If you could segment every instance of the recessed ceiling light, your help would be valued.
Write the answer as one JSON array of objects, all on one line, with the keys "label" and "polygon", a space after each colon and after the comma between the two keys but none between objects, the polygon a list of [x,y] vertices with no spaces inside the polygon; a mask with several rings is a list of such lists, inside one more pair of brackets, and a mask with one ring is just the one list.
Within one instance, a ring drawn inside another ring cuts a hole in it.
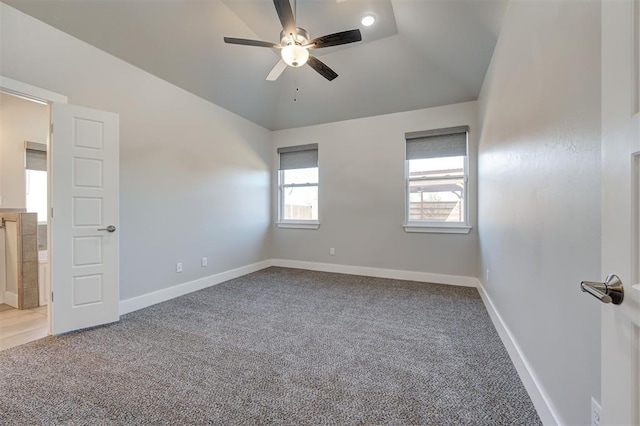
[{"label": "recessed ceiling light", "polygon": [[376,19],[375,18],[373,15],[366,15],[362,18],[361,22],[363,26],[370,26],[374,24]]}]

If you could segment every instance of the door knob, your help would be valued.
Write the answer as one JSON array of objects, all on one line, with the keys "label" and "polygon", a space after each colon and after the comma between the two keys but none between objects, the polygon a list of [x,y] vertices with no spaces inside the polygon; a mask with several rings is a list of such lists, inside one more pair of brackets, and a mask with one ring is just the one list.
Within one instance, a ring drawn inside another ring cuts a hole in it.
[{"label": "door knob", "polygon": [[112,225],[110,225],[105,228],[101,228],[97,230],[100,231],[106,231],[111,233],[116,231],[116,227]]},{"label": "door knob", "polygon": [[582,281],[580,285],[582,291],[590,294],[597,298],[604,303],[612,303],[616,305],[621,304],[624,298],[624,293],[623,284],[619,277],[613,273],[607,276],[606,281],[602,283],[598,282]]}]

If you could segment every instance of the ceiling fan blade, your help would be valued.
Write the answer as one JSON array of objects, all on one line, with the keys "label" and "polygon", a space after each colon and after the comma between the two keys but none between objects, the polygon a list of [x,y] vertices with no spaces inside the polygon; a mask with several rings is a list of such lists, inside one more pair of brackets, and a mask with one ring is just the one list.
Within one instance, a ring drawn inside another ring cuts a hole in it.
[{"label": "ceiling fan blade", "polygon": [[275,48],[281,48],[281,45],[276,43],[257,40],[243,39],[240,38],[224,37],[224,42],[230,44],[234,44],[252,46],[262,47]]},{"label": "ceiling fan blade", "polygon": [[329,67],[314,56],[310,54],[307,63],[309,65],[316,71],[328,80],[331,81],[339,76]]},{"label": "ceiling fan blade", "polygon": [[297,35],[295,20],[290,2],[290,0],[273,0],[277,13],[281,23],[284,30],[287,35]]},{"label": "ceiling fan blade", "polygon": [[362,39],[361,33],[359,29],[355,29],[314,38],[304,45],[309,46],[310,49],[322,48],[346,44],[361,41]]},{"label": "ceiling fan blade", "polygon": [[271,71],[266,78],[267,81],[276,81],[286,68],[287,64],[283,61],[285,60],[280,59],[280,60],[274,67]]}]

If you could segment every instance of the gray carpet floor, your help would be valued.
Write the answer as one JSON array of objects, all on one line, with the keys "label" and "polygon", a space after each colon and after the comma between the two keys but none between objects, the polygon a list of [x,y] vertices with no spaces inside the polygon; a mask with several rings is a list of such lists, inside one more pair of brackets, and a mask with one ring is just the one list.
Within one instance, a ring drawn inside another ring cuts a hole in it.
[{"label": "gray carpet floor", "polygon": [[537,425],[541,423],[475,288],[449,286],[279,268],[271,268],[123,316],[119,323],[46,339],[0,352],[0,423],[8,425],[75,424],[311,424],[334,425],[412,424],[431,425]]}]

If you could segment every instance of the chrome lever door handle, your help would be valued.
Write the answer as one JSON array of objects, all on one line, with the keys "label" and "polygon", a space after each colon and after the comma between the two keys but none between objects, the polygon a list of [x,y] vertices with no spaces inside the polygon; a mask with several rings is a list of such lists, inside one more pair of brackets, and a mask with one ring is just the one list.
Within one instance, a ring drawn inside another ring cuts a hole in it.
[{"label": "chrome lever door handle", "polygon": [[610,274],[604,283],[587,281],[582,281],[580,285],[583,292],[587,292],[597,298],[604,303],[612,303],[616,305],[621,304],[624,298],[624,292],[623,285],[619,277],[614,274]]},{"label": "chrome lever door handle", "polygon": [[604,283],[593,282],[587,281],[581,281],[581,290],[590,294],[597,298],[604,303],[611,303],[612,299],[606,292],[606,287]]},{"label": "chrome lever door handle", "polygon": [[106,231],[111,233],[116,231],[116,227],[112,225],[110,225],[105,228],[101,228],[97,230],[100,231]]}]

